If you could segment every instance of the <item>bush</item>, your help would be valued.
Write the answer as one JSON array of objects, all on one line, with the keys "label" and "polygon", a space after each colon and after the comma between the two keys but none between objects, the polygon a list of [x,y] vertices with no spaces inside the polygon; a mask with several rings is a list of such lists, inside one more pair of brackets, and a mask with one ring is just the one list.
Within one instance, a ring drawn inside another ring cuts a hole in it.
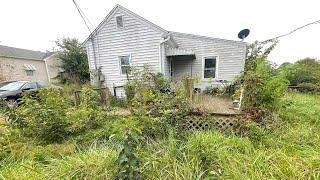
[{"label": "bush", "polygon": [[276,111],[280,107],[281,98],[286,91],[288,81],[286,78],[286,74],[283,72],[276,74],[275,71],[266,60],[266,57],[260,57],[255,60],[255,68],[250,70],[246,71],[244,75],[244,105],[243,110],[249,115],[247,118],[259,121],[263,120],[263,118],[267,116],[271,113]]},{"label": "bush", "polygon": [[65,103],[63,98],[57,90],[51,89],[41,89],[36,95],[26,94],[22,97],[21,101],[22,105],[18,107],[17,111],[19,115],[26,123],[27,127],[23,129],[26,133],[33,136],[38,138],[43,141],[48,143],[55,142],[61,142],[67,137],[68,133],[68,127],[71,125],[66,117],[67,109],[68,108]]},{"label": "bush", "polygon": [[163,75],[155,74],[150,71],[149,67],[145,66],[143,70],[133,70],[133,79],[125,85],[127,94],[129,91],[130,100],[128,102],[131,108],[132,114],[138,118],[144,126],[143,130],[145,135],[153,137],[167,134],[168,127],[175,128],[180,123],[184,116],[188,114],[191,108],[191,106],[187,99],[185,98],[185,94],[182,88],[171,89],[168,81],[164,79]]},{"label": "bush", "polygon": [[315,84],[313,83],[300,83],[299,85],[298,83],[298,87],[297,85],[299,91],[302,92],[311,92],[315,93],[316,92],[320,92],[320,83]]},{"label": "bush", "polygon": [[290,81],[290,85],[293,86],[298,86],[299,90],[301,90],[301,92],[319,92],[320,90],[319,85],[320,87],[320,62],[314,59],[309,58],[305,58],[296,62],[293,64],[288,63],[284,63],[279,67],[278,72],[282,72],[285,71],[287,75],[287,79]]},{"label": "bush", "polygon": [[293,64],[294,65],[288,66],[291,68],[291,72],[289,73],[288,74],[288,80],[290,81],[290,85],[296,86],[302,83],[311,83],[315,84],[320,82],[320,62],[315,60],[316,59],[305,58],[307,59],[300,60]]}]

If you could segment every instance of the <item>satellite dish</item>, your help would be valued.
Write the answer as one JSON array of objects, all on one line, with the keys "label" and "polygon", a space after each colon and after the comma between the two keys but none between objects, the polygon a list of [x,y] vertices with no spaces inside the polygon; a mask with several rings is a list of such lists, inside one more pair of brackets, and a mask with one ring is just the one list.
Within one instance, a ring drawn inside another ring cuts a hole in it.
[{"label": "satellite dish", "polygon": [[238,38],[242,40],[243,40],[249,35],[250,31],[249,29],[245,29],[241,30],[238,34]]}]

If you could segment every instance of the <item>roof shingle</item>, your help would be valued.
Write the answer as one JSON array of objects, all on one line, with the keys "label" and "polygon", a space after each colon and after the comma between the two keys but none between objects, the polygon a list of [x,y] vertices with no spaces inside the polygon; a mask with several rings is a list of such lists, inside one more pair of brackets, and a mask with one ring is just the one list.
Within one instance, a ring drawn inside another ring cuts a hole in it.
[{"label": "roof shingle", "polygon": [[0,45],[0,56],[9,57],[25,59],[40,60],[42,60],[52,54],[53,53],[49,52],[45,53],[45,52],[29,50],[25,49],[17,48],[6,46]]}]

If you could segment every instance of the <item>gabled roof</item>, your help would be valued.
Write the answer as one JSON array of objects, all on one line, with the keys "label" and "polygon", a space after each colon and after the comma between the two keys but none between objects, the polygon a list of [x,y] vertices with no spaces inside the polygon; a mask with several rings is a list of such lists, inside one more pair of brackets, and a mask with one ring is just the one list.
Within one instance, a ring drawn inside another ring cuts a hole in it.
[{"label": "gabled roof", "polygon": [[91,35],[93,36],[97,34],[103,25],[110,20],[112,16],[117,10],[121,10],[138,19],[142,22],[160,32],[166,34],[170,33],[169,32],[157,25],[149,21],[135,13],[122,6],[118,4],[109,12],[109,13],[104,19],[96,28],[88,37],[84,42],[83,44],[87,42]]},{"label": "gabled roof", "polygon": [[0,56],[7,57],[23,59],[38,60],[42,60],[47,57],[51,55],[53,53],[49,52],[45,53],[45,52],[36,51],[24,49],[12,47],[0,45]]},{"label": "gabled roof", "polygon": [[172,31],[168,31],[153,23],[149,21],[135,13],[129,10],[118,4],[109,12],[109,13],[105,18],[97,27],[88,37],[83,43],[84,44],[87,42],[91,35],[94,36],[97,34],[104,24],[110,20],[112,16],[117,10],[121,10],[127,13],[140,20],[151,27],[163,33],[163,36],[166,37],[170,34],[173,38],[171,39],[172,43],[174,43],[175,45],[174,38],[174,37],[175,35],[188,37],[191,38],[196,38],[206,40],[222,41],[226,41],[233,42],[241,44],[247,44],[244,42],[232,40],[223,39],[197,35],[192,34],[182,33]]}]

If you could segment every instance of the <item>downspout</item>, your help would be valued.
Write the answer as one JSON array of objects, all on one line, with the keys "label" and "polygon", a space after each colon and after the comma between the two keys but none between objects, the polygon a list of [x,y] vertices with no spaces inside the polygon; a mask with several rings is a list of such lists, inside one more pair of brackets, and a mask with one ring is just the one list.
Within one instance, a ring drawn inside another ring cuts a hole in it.
[{"label": "downspout", "polygon": [[161,48],[162,44],[168,41],[169,39],[170,41],[170,34],[168,37],[161,41],[160,40],[159,47],[159,55],[160,59],[159,57],[160,61],[159,64],[160,62],[160,68],[159,66],[160,70],[160,73],[163,73],[163,64],[162,53]]},{"label": "downspout", "polygon": [[51,79],[49,73],[47,62],[47,58],[45,58],[44,61],[47,74],[47,76],[49,84],[51,83]]}]

